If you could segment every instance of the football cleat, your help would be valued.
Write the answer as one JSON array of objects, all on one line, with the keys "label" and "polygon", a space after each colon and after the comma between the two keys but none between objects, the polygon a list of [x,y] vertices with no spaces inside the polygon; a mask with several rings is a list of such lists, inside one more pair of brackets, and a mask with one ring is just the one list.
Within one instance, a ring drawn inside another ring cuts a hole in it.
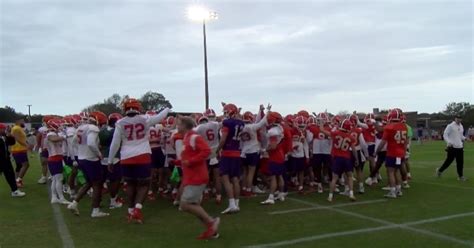
[{"label": "football cleat", "polygon": [[254,192],[252,193],[259,194],[264,194],[267,192],[261,189],[257,186],[254,186],[252,191]]},{"label": "football cleat", "polygon": [[398,197],[397,196],[395,193],[391,192],[388,193],[383,196],[386,198],[390,198],[394,199]]},{"label": "football cleat", "polygon": [[458,181],[466,182],[468,179],[466,177],[462,176],[463,177],[458,177]]},{"label": "football cleat", "polygon": [[67,205],[71,204],[71,202],[63,198],[64,199],[59,199],[58,202],[60,204]]},{"label": "football cleat", "polygon": [[79,214],[78,203],[73,201],[72,203],[67,206],[67,210],[68,208],[74,215],[79,216]]},{"label": "football cleat", "polygon": [[408,182],[403,182],[402,187],[406,189],[410,188],[410,184],[409,186]]},{"label": "football cleat", "polygon": [[365,184],[369,186],[372,186],[373,182],[371,177],[369,177],[365,180]]},{"label": "football cleat", "polygon": [[236,207],[228,207],[228,208],[221,212],[221,214],[229,214],[236,213],[240,210]]},{"label": "football cleat", "polygon": [[261,205],[274,205],[275,204],[275,200],[271,199],[268,199],[266,200],[262,202],[261,201]]},{"label": "football cleat", "polygon": [[10,196],[15,197],[23,197],[27,194],[23,192],[18,189],[10,194],[12,195]]},{"label": "football cleat", "polygon": [[93,212],[91,215],[92,218],[99,218],[106,217],[110,215],[109,213],[105,213],[100,211],[96,212]]},{"label": "football cleat", "polygon": [[323,187],[321,183],[318,183],[317,188],[317,192],[319,193],[323,193],[324,192]]},{"label": "football cleat", "polygon": [[381,189],[387,191],[391,190],[391,188],[392,187],[386,186]]},{"label": "football cleat", "polygon": [[350,201],[354,202],[355,201],[357,200],[355,196],[353,195],[351,196],[349,196]]},{"label": "football cleat", "polygon": [[123,203],[117,200],[115,201],[111,201],[109,207],[109,209],[114,209],[121,208],[123,205]]},{"label": "football cleat", "polygon": [[359,194],[364,194],[365,193],[365,189],[364,186],[360,186],[359,188],[359,192],[358,190]]},{"label": "football cleat", "polygon": [[36,183],[40,184],[46,184],[47,182],[47,177],[43,176],[38,180],[39,181]]},{"label": "football cleat", "polygon": [[132,211],[131,215],[130,213],[129,221],[131,221],[135,222],[139,224],[143,224],[143,215],[141,209],[135,208]]},{"label": "football cleat", "polygon": [[328,202],[332,203],[333,199],[333,197],[328,197],[327,200]]}]

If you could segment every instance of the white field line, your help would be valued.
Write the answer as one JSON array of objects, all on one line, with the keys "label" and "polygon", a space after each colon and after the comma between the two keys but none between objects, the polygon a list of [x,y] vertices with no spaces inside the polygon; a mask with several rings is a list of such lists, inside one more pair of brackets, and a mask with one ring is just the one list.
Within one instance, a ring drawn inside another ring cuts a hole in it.
[{"label": "white field line", "polygon": [[[434,218],[400,224],[393,224],[376,227],[370,228],[365,228],[347,231],[337,232],[324,234],[305,237],[296,239],[277,242],[265,244],[248,246],[246,247],[272,247],[287,246],[299,243],[312,241],[330,238],[357,234],[364,233],[379,231],[390,229],[402,228],[406,228],[410,226],[441,221],[468,216],[474,215],[474,212],[465,213]],[[466,241],[468,246],[472,246],[472,242]]]},{"label": "white field line", "polygon": [[299,212],[307,211],[318,210],[329,208],[341,207],[359,205],[371,204],[376,203],[385,202],[388,200],[384,199],[380,199],[378,200],[362,201],[358,202],[348,203],[339,204],[328,206],[315,207],[303,208],[294,209],[278,211],[269,212],[268,214],[272,215],[285,214]]},{"label": "white field line", "polygon": [[[469,241],[459,239],[446,235],[432,232],[427,230],[419,229],[409,226],[402,225],[381,219],[368,216],[344,210],[343,209],[327,207],[326,209],[332,211],[342,214],[354,217],[371,221],[388,226],[392,226],[403,229],[423,234],[434,237],[440,239],[453,242],[454,243],[465,245],[472,247],[473,243]],[[321,207],[322,205],[317,204],[303,200],[299,199],[291,198],[287,198],[290,200],[304,204],[314,207]]]},{"label": "white field line", "polygon": [[[68,228],[65,222],[61,211],[59,206],[56,204],[52,204],[54,218],[56,223],[57,229],[62,242],[64,248],[73,248],[75,247],[74,242],[71,236]],[[48,191],[49,199],[51,199],[51,187],[49,183],[48,185]]]}]

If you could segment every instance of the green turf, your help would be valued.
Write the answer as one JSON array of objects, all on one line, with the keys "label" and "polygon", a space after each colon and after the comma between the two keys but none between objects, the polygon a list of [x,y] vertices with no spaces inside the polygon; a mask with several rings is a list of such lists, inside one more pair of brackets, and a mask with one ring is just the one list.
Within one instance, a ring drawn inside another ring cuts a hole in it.
[{"label": "green turf", "polygon": [[[152,202],[146,202],[144,210],[146,223],[142,225],[127,224],[125,220],[125,209],[112,210],[109,218],[96,220],[88,217],[90,200],[86,198],[80,205],[81,217],[72,216],[62,205],[62,214],[76,247],[235,247],[264,244],[332,233],[385,226],[384,224],[326,209],[322,209],[276,215],[270,215],[269,212],[312,207],[312,204],[330,206],[325,200],[326,194],[320,195],[315,193],[307,195],[289,195],[291,199],[273,206],[262,206],[258,204],[265,196],[241,200],[241,213],[229,216],[222,216],[221,239],[205,242],[198,242],[193,238],[203,230],[196,218],[176,210],[169,201],[162,199]],[[421,145],[414,144],[412,148],[412,188],[404,191],[405,195],[399,199],[362,205],[340,207],[338,209],[398,224],[474,211],[474,143],[467,143],[465,151],[465,174],[472,179],[466,182],[456,181],[455,164],[440,179],[434,178],[434,169],[440,165],[445,155],[442,142],[432,142]],[[0,179],[0,247],[62,247],[49,199],[46,186],[35,184],[39,174],[38,160],[34,157],[31,168],[25,181],[27,197],[20,199],[11,199],[6,182]],[[464,245],[403,229],[396,228],[365,233],[320,239],[284,246],[288,247],[340,247],[348,244],[353,247],[469,247]],[[474,244],[474,216],[471,216],[412,226]],[[382,199],[384,193],[379,186],[367,189],[367,194],[358,196],[358,202]],[[213,215],[219,215],[225,206],[217,206],[208,201],[204,207]],[[336,196],[334,204],[348,203],[347,198]],[[104,205],[108,199],[106,195]]]}]

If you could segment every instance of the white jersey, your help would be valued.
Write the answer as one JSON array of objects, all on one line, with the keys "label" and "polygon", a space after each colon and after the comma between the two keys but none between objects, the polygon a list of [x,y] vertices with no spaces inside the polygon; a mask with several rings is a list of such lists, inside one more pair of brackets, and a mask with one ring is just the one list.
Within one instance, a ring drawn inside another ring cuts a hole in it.
[{"label": "white jersey", "polygon": [[120,160],[134,159],[136,157],[145,154],[151,154],[151,149],[149,139],[150,131],[150,127],[154,126],[163,120],[168,114],[169,110],[167,107],[157,115],[152,116],[138,115],[131,117],[127,116],[121,119],[116,123],[113,138],[110,149],[108,162],[111,164],[119,149],[120,149]]},{"label": "white jersey", "polygon": [[46,139],[47,141],[48,128],[44,126],[43,126],[39,128],[38,131],[40,133],[41,137],[41,143],[39,148],[43,150],[47,150]]},{"label": "white jersey", "polygon": [[72,127],[67,127],[66,132],[67,151],[67,156],[73,158],[76,156],[77,156],[78,150],[78,144],[74,142],[73,141],[74,137],[76,134],[76,128]]},{"label": "white jersey", "polygon": [[101,154],[98,148],[99,140],[98,135],[100,131],[98,127],[92,124],[82,124],[77,130],[76,135],[74,138],[74,143],[77,143],[78,147],[78,159],[81,160],[98,161]]},{"label": "white jersey", "polygon": [[301,158],[305,157],[308,158],[309,156],[309,152],[307,138],[305,137],[306,133],[306,131],[304,131],[298,134],[296,132],[292,134],[292,145],[293,149],[290,153],[291,156],[295,158]]},{"label": "white jersey", "polygon": [[66,156],[67,156],[68,152],[68,148],[67,139],[66,141],[67,136],[65,132],[66,131],[61,131],[57,134],[65,140],[62,141],[62,145],[63,155]]},{"label": "white jersey", "polygon": [[259,129],[263,128],[267,123],[266,118],[261,119],[258,123],[250,124],[245,124],[245,125],[241,132],[240,137],[240,144],[242,152],[242,155],[260,152],[261,148],[262,148],[261,144],[259,140]]},{"label": "white jersey", "polygon": [[173,141],[172,139],[173,135],[177,133],[177,131],[175,128],[174,130],[170,130],[162,132],[164,145],[165,147],[165,154],[168,155],[168,154],[175,155],[176,153],[176,151],[173,145]]},{"label": "white jersey", "polygon": [[63,155],[63,143],[62,141],[56,142],[49,141],[48,138],[53,136],[57,137],[59,136],[57,133],[53,132],[48,132],[45,138],[46,142],[46,146],[49,153],[49,157],[57,156],[59,155]]},{"label": "white jersey", "polygon": [[161,125],[154,125],[156,126],[151,126],[149,130],[149,137],[150,147],[153,149],[162,147],[162,129]]},{"label": "white jersey", "polygon": [[206,141],[212,150],[217,149],[219,145],[219,136],[220,124],[217,122],[213,121],[209,121],[209,122],[198,125],[195,129],[196,133],[203,137]]}]

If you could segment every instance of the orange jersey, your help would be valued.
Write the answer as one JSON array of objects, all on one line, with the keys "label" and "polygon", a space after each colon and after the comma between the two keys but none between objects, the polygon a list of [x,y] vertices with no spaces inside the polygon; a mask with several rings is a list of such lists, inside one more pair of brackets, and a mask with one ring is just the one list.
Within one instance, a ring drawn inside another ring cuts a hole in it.
[{"label": "orange jersey", "polygon": [[362,136],[362,129],[357,127],[353,128],[350,132],[351,136],[353,137],[355,141],[355,145],[356,147],[360,145],[360,141],[359,138],[361,134]]},{"label": "orange jersey", "polygon": [[351,153],[350,149],[352,145],[354,145],[356,141],[355,140],[353,136],[349,133],[343,132],[339,130],[338,130],[331,132],[332,143],[332,147],[331,154],[334,157],[341,157],[349,159],[351,159]]},{"label": "orange jersey", "polygon": [[406,124],[399,122],[391,123],[384,127],[383,138],[387,143],[387,156],[392,157],[397,157],[404,158],[406,153],[407,137],[407,129]]}]

